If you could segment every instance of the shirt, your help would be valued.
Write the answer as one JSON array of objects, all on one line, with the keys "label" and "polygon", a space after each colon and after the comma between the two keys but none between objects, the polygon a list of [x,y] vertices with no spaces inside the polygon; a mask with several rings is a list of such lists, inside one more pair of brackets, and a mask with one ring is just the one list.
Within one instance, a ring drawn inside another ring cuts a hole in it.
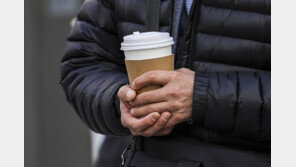
[{"label": "shirt", "polygon": [[193,1],[194,0],[186,0],[185,3],[186,10],[187,14],[189,14]]}]

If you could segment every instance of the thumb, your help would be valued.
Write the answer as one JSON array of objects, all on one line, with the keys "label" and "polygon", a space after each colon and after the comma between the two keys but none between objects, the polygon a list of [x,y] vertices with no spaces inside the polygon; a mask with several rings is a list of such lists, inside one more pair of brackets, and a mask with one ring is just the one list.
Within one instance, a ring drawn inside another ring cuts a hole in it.
[{"label": "thumb", "polygon": [[132,101],[134,100],[136,96],[136,92],[128,85],[124,85],[126,86],[123,86],[119,89],[118,94],[119,99],[125,101]]}]

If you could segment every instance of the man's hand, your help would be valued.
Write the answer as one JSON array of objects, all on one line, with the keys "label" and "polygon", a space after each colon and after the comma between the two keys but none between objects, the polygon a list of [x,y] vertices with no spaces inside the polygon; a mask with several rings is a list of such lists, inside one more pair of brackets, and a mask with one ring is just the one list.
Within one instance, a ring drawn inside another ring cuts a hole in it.
[{"label": "man's hand", "polygon": [[177,124],[186,121],[190,119],[192,112],[193,89],[194,83],[194,78],[195,72],[188,69],[183,68],[175,71],[151,71],[144,74],[135,79],[132,85],[132,89],[137,90],[147,85],[154,84],[160,84],[164,86],[159,89],[147,92],[142,93],[137,96],[134,101],[129,103],[132,106],[131,113],[134,117],[140,117],[144,116],[149,115],[156,112],[161,114],[162,113],[168,111],[172,114],[171,120],[167,123],[165,128],[172,128]]},{"label": "man's hand", "polygon": [[137,118],[131,115],[130,112],[131,107],[129,103],[130,102],[135,99],[136,95],[136,92],[128,86],[127,85],[122,87],[121,87],[118,92],[118,96],[120,100],[121,120],[122,125],[125,127],[129,128],[132,134],[132,135],[137,136],[139,135],[147,137],[154,136],[168,135],[171,131],[171,128],[163,128],[170,119],[171,115],[172,114],[168,112],[164,112],[160,114],[157,112],[152,112],[140,118]]}]

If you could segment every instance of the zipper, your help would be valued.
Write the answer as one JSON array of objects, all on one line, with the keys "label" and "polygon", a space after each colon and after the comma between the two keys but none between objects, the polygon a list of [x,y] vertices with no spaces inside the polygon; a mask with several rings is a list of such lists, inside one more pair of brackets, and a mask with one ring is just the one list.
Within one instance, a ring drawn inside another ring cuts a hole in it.
[{"label": "zipper", "polygon": [[131,149],[135,143],[135,142],[137,138],[136,136],[132,136],[132,137],[129,144],[127,148],[125,148],[125,149],[121,155],[122,162],[121,163],[121,167],[125,167],[124,166],[126,162],[126,159],[128,155],[125,154],[127,154],[130,149],[131,151]]},{"label": "zipper", "polygon": [[[184,28],[184,32],[182,41],[179,41],[182,43],[179,43],[181,48],[180,53],[176,62],[177,69],[182,68],[189,68],[189,70],[191,66],[189,60],[190,62],[191,58],[189,58],[191,53],[190,52],[192,48],[192,37],[195,36],[191,33],[193,33],[194,23],[195,23],[194,18],[196,12],[196,5],[198,0],[193,0],[189,14],[189,16],[186,12],[185,2],[184,2],[182,11],[182,15],[188,15],[186,16],[187,21],[186,25]],[[182,18],[184,16],[181,16],[181,20]]]}]

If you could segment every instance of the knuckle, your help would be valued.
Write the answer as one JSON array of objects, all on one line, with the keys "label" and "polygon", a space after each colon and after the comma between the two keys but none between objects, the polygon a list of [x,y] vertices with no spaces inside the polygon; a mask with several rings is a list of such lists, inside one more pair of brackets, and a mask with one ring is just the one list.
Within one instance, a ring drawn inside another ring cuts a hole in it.
[{"label": "knuckle", "polygon": [[135,136],[139,135],[138,134],[137,132],[130,130],[132,135]]},{"label": "knuckle", "polygon": [[155,79],[156,75],[156,72],[154,71],[152,71],[147,74],[148,79],[152,80]]},{"label": "knuckle", "polygon": [[157,124],[156,127],[158,129],[160,129],[164,127],[165,123],[164,121],[162,122]]},{"label": "knuckle", "polygon": [[169,94],[174,97],[177,97],[182,94],[182,91],[178,88],[174,88],[169,90]]},{"label": "knuckle", "polygon": [[155,122],[151,119],[147,119],[146,121],[145,119],[145,125],[148,126],[152,126],[154,123]]},{"label": "knuckle", "polygon": [[151,105],[147,105],[145,108],[145,110],[149,113],[153,112],[153,107]]},{"label": "knuckle", "polygon": [[185,91],[179,88],[176,88],[175,91],[176,95],[179,96],[185,93],[182,93]]},{"label": "knuckle", "polygon": [[170,80],[171,79],[173,80],[176,79],[177,75],[177,72],[173,71],[169,73]]},{"label": "knuckle", "polygon": [[127,127],[127,124],[124,118],[122,116],[121,118],[121,122],[122,126]]},{"label": "knuckle", "polygon": [[175,110],[175,108],[173,104],[171,103],[173,102],[169,103],[168,107],[170,111],[171,110]]},{"label": "knuckle", "polygon": [[180,79],[180,78],[182,75],[182,71],[176,71],[175,74],[175,79]]},{"label": "knuckle", "polygon": [[188,70],[185,68],[180,68],[179,71],[182,72],[186,72]]},{"label": "knuckle", "polygon": [[133,109],[129,112],[131,112],[131,115],[136,116],[138,116],[139,112],[137,109]]},{"label": "knuckle", "polygon": [[178,101],[175,101],[175,102],[174,106],[179,109],[180,108],[182,107],[182,103]]},{"label": "knuckle", "polygon": [[177,120],[175,121],[180,121],[184,119],[184,118],[183,114],[176,114],[175,119]]},{"label": "knuckle", "polygon": [[180,103],[176,101],[172,101],[174,102],[171,102],[170,108],[172,109],[176,109],[180,108]]},{"label": "knuckle", "polygon": [[143,102],[147,102],[150,98],[150,97],[149,93],[148,95],[144,95],[142,98]]},{"label": "knuckle", "polygon": [[176,89],[172,92],[172,96],[177,97],[178,97],[179,93],[177,89]]},{"label": "knuckle", "polygon": [[124,120],[122,118],[121,121],[122,126],[127,127]]},{"label": "knuckle", "polygon": [[171,131],[172,130],[166,130],[162,133],[165,135],[169,135]]},{"label": "knuckle", "polygon": [[175,89],[169,89],[167,93],[169,96],[173,97],[177,96],[176,95]]},{"label": "knuckle", "polygon": [[152,136],[151,132],[145,132],[144,131],[143,136],[148,137]]},{"label": "knuckle", "polygon": [[164,126],[167,122],[164,117],[163,119],[162,117],[161,121],[158,122],[156,126],[157,126],[158,129],[160,129],[164,127]]},{"label": "knuckle", "polygon": [[182,76],[182,72],[181,74],[182,70],[181,72],[176,72],[176,77],[178,78]]},{"label": "knuckle", "polygon": [[131,123],[130,128],[136,131],[140,130],[139,129],[139,126],[138,128],[137,124],[132,124]]}]

